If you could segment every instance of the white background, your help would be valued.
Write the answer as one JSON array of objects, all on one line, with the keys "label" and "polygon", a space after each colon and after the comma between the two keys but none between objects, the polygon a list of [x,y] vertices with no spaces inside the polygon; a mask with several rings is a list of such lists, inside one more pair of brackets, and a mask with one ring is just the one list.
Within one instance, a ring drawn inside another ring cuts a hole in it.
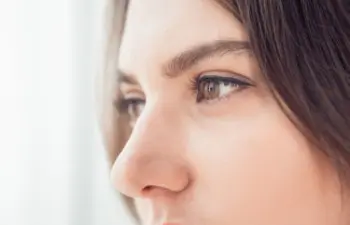
[{"label": "white background", "polygon": [[100,0],[0,0],[0,176],[0,224],[9,225],[113,225],[118,224],[127,225],[131,224],[125,210],[110,185],[107,163],[96,121],[96,107],[94,96],[95,79],[101,68],[101,49],[103,41],[103,25],[105,2]]}]

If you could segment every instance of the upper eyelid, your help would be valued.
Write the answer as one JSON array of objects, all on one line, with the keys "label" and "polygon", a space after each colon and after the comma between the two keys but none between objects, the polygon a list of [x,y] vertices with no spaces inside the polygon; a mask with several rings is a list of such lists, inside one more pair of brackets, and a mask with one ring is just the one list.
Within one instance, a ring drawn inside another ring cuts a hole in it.
[{"label": "upper eyelid", "polygon": [[120,87],[120,92],[121,98],[125,98],[129,96],[134,96],[142,98],[145,98],[145,94],[144,93],[139,87],[131,86],[129,87],[123,87],[125,88]]},{"label": "upper eyelid", "polygon": [[204,72],[199,75],[198,78],[211,77],[215,78],[218,77],[230,79],[231,78],[238,80],[240,80],[243,82],[250,83],[248,84],[255,85],[255,82],[251,79],[244,75],[231,71],[214,70],[212,71]]},{"label": "upper eyelid", "polygon": [[136,78],[136,76],[129,74],[120,69],[118,69],[117,76],[117,82],[119,86],[124,83],[126,84],[135,85],[139,85],[139,83]]},{"label": "upper eyelid", "polygon": [[[212,78],[221,79],[219,78],[225,79],[225,77],[228,81],[232,81],[236,80],[242,82],[242,86],[243,85],[255,86],[256,85],[254,81],[250,79],[246,76],[232,71],[224,70],[208,70],[208,71],[197,74],[195,80],[196,78],[197,82],[203,78],[208,79]],[[144,92],[138,84],[136,84],[128,82],[121,82],[119,85],[120,93],[120,97],[123,99],[130,97],[129,94],[134,98],[136,96],[137,98],[146,99],[145,94]]]},{"label": "upper eyelid", "polygon": [[[226,60],[232,61],[233,63],[236,57],[243,57],[240,55],[244,54],[249,56],[242,56],[247,58],[243,60],[249,60],[249,58],[251,53],[245,49],[241,49],[233,52],[231,51],[218,51],[213,54],[210,54],[205,57],[200,59],[196,64],[194,64],[189,68],[181,72],[182,76],[197,77],[203,76],[208,74],[217,75],[217,77],[229,77],[234,76],[234,78],[239,79],[253,86],[257,86],[257,82],[254,75],[254,79],[250,79],[248,75],[245,75],[235,72],[231,69],[209,69],[210,67],[215,68],[228,68],[232,67],[232,64],[224,67],[226,63],[227,64]],[[131,89],[136,92],[139,92],[141,97],[145,98],[145,94],[143,89],[141,85],[138,81],[136,76],[124,72],[120,70],[119,72],[118,83],[119,89],[125,89],[122,87],[127,87],[127,89]],[[122,96],[126,93],[124,90]],[[208,61],[212,61],[212,63],[208,63]],[[128,92],[132,91],[127,91]]]}]

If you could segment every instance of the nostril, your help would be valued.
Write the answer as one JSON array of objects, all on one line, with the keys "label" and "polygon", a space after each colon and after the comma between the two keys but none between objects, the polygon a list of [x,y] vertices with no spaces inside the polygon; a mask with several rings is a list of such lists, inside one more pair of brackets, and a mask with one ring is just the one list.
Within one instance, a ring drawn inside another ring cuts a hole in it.
[{"label": "nostril", "polygon": [[162,196],[167,195],[171,193],[171,190],[158,186],[151,185],[144,187],[142,190],[142,195],[145,197],[151,197]]},{"label": "nostril", "polygon": [[142,195],[146,196],[150,196],[152,192],[154,192],[155,189],[157,189],[157,187],[152,185],[147,185],[149,186],[145,186],[142,190]]},{"label": "nostril", "polygon": [[148,186],[147,186],[143,188],[143,192],[145,192],[146,193],[151,191],[154,187],[150,185]]},{"label": "nostril", "polygon": [[145,186],[142,190],[142,192],[141,192],[144,197],[151,196],[154,191],[155,188],[156,190],[156,187],[151,185],[147,185],[149,186]]}]

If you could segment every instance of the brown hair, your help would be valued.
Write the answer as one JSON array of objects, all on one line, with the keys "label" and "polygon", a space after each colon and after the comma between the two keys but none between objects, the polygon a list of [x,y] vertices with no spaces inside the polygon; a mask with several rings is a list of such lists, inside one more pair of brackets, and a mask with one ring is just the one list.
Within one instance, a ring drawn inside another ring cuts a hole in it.
[{"label": "brown hair", "polygon": [[[329,158],[346,184],[350,184],[350,0],[333,0],[329,1],[313,0],[261,0],[257,1],[249,0],[215,0],[220,4],[242,23],[247,31],[252,49],[262,72],[273,93],[276,93],[276,99],[280,104],[284,103],[291,113],[287,114],[304,135],[321,151]],[[124,0],[111,0],[110,13],[111,18],[110,41],[108,47],[108,56],[107,69],[106,90],[114,90],[110,85],[115,85],[116,71],[115,66],[120,37],[123,29],[128,1]],[[126,141],[131,131],[124,127],[125,121],[112,106],[112,95],[107,95],[104,118],[107,122],[104,127],[107,139],[110,160],[113,162]]]}]

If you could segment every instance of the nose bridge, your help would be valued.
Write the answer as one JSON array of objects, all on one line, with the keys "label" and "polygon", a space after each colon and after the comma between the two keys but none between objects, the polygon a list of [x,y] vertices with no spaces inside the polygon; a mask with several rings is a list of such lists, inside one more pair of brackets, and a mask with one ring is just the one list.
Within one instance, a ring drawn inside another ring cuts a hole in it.
[{"label": "nose bridge", "polygon": [[152,139],[152,136],[158,136],[156,137],[162,136],[167,137],[169,131],[168,127],[173,126],[174,121],[178,119],[175,114],[176,114],[170,105],[159,101],[147,104],[145,108],[134,129],[135,136],[140,135],[146,135],[144,134],[151,136],[146,139]]},{"label": "nose bridge", "polygon": [[179,124],[173,111],[172,113],[170,107],[146,107],[139,120],[136,124],[132,133],[122,152],[117,159],[113,167],[111,179],[118,190],[129,196],[134,197],[142,195],[143,189],[147,187],[154,187],[157,189],[172,191],[178,191],[187,185],[187,173],[184,162],[181,162],[178,149],[181,145],[181,136],[176,134],[181,129]]},{"label": "nose bridge", "polygon": [[[166,147],[162,145],[170,144],[175,139],[174,135],[180,131],[180,120],[178,114],[171,105],[153,102],[155,103],[147,103],[147,104],[142,114],[138,120],[129,139],[130,144],[134,144],[135,146],[131,148],[138,151],[142,153],[163,152],[161,149]],[[144,150],[137,150],[139,145],[148,148],[140,148]],[[170,149],[166,151],[169,155],[171,153]]]}]

